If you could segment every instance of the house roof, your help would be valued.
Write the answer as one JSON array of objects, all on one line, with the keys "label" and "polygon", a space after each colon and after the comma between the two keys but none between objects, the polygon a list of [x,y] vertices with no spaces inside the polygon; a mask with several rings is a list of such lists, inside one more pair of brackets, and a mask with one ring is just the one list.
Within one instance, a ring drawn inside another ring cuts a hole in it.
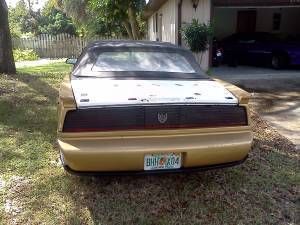
[{"label": "house roof", "polygon": [[[300,5],[300,0],[263,0],[265,1],[259,0],[212,0],[214,6],[291,6]],[[149,1],[146,6],[143,13],[144,18],[148,18],[160,8],[164,3],[168,1],[169,0],[149,0]]]},{"label": "house roof", "polygon": [[144,18],[148,18],[161,7],[164,3],[168,1],[169,0],[149,0],[149,1],[146,6],[143,13]]},{"label": "house roof", "polygon": [[259,0],[213,0],[214,6],[287,6],[300,5],[300,1],[298,0],[263,0],[265,1]]}]

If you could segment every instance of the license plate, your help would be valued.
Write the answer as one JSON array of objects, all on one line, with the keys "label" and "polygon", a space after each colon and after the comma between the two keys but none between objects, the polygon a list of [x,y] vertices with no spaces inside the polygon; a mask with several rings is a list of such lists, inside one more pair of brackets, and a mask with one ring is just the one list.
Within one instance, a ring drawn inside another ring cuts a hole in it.
[{"label": "license plate", "polygon": [[144,170],[156,170],[173,169],[177,169],[181,167],[181,154],[179,153],[162,153],[160,154],[149,154],[145,155],[144,160]]}]

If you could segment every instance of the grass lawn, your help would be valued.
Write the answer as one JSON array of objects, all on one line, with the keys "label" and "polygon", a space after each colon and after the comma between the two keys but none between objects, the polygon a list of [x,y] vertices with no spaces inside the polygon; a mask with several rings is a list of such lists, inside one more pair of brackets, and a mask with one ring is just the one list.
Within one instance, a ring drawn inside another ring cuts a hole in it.
[{"label": "grass lawn", "polygon": [[0,224],[137,224],[262,224],[299,224],[299,154],[291,143],[271,128],[254,113],[251,114],[254,121],[255,141],[249,158],[242,166],[221,170],[190,174],[148,176],[132,177],[102,177],[97,178],[85,177],[77,177],[66,174],[59,163],[56,141],[56,107],[57,89],[64,75],[68,73],[71,68],[63,63],[56,63],[43,66],[18,69],[18,74],[13,76],[0,74]]}]

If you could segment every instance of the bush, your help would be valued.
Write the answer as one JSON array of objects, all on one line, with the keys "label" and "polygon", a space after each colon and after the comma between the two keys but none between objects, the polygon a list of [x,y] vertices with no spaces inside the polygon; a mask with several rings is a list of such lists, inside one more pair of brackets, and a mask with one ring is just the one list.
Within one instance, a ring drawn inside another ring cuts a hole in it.
[{"label": "bush", "polygon": [[15,49],[14,51],[13,49],[13,53],[15,61],[30,61],[37,60],[39,58],[36,52],[32,49],[27,49],[23,50],[19,49]]},{"label": "bush", "polygon": [[192,51],[196,53],[203,52],[207,50],[210,42],[213,36],[213,29],[210,23],[209,24],[201,23],[196,19],[193,19],[191,23],[184,26],[182,30],[183,36],[183,38],[186,42],[191,50]]}]

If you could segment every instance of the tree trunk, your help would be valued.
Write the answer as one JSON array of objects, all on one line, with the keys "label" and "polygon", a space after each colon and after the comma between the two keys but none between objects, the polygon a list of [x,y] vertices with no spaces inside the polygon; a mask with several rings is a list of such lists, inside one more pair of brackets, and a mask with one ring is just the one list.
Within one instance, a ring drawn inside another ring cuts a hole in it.
[{"label": "tree trunk", "polygon": [[128,11],[129,22],[130,22],[132,33],[135,40],[141,39],[140,38],[140,34],[139,29],[136,18],[136,14],[134,8],[131,6],[129,6]]},{"label": "tree trunk", "polygon": [[130,39],[134,39],[133,36],[131,26],[129,22],[127,21],[123,21],[122,23],[125,28]]},{"label": "tree trunk", "polygon": [[27,0],[28,8],[30,13],[32,10],[32,4],[31,0]]},{"label": "tree trunk", "polygon": [[16,72],[12,49],[12,44],[8,21],[8,9],[5,0],[0,0],[0,73],[2,73],[15,74]]}]

